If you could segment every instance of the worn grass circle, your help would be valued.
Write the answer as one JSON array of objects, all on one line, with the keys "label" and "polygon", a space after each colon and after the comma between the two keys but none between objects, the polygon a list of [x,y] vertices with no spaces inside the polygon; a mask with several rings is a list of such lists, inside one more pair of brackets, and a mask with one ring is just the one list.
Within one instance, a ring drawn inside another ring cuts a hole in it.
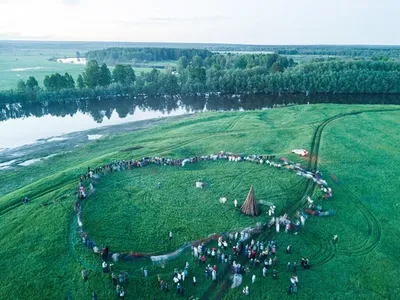
[{"label": "worn grass circle", "polygon": [[[237,163],[224,161],[204,161],[182,167],[162,166],[150,165],[144,168],[116,172],[103,177],[97,185],[95,195],[83,202],[83,220],[85,228],[89,235],[99,245],[108,246],[115,251],[128,251],[152,253],[168,252],[175,250],[187,242],[202,239],[213,233],[218,233],[254,225],[267,220],[266,212],[269,208],[260,204],[262,214],[255,218],[241,214],[239,208],[244,201],[250,186],[254,186],[256,199],[273,202],[278,210],[292,201],[298,200],[305,188],[306,181],[289,170],[275,168],[265,165],[260,165],[248,162]],[[194,183],[199,180],[206,184],[203,189],[196,188]],[[223,204],[219,202],[219,197],[227,197],[227,203]],[[168,234],[171,230],[175,236],[169,241]],[[233,200],[238,199],[238,209],[234,207]]]}]

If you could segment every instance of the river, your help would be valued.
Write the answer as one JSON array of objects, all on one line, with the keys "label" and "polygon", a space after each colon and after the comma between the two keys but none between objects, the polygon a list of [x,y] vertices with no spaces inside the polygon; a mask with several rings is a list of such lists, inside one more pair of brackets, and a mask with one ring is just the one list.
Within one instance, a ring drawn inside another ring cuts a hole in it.
[{"label": "river", "polygon": [[400,104],[400,95],[313,95],[307,97],[303,95],[283,95],[285,96],[257,94],[255,95],[210,95],[179,97],[153,97],[106,99],[107,100],[91,99],[68,102],[63,101],[44,103],[35,102],[16,104],[0,104],[0,150],[18,147],[39,142],[63,140],[63,135],[90,129],[136,121],[145,120],[169,116],[176,116],[211,110],[225,111],[265,109],[286,105],[299,104],[331,103],[344,104]]}]

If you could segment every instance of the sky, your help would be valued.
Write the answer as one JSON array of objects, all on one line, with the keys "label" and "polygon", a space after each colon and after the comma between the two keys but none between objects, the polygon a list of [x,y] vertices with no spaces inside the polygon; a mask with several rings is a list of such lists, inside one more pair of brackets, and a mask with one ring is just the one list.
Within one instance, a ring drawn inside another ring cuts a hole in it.
[{"label": "sky", "polygon": [[185,0],[56,0],[0,0],[0,39],[79,41],[173,42],[264,44],[369,44],[400,45],[400,35],[397,31],[400,27],[400,0],[336,0],[332,1],[314,0],[206,0],[199,1]]}]

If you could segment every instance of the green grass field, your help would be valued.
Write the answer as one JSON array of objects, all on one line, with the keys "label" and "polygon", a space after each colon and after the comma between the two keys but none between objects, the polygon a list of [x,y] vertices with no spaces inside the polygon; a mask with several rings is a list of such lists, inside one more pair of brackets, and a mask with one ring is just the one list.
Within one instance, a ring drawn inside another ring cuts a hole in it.
[{"label": "green grass field", "polygon": [[0,62],[0,89],[15,89],[19,80],[27,80],[30,76],[34,76],[38,81],[40,86],[43,87],[43,81],[46,75],[49,75],[57,72],[63,74],[67,72],[76,79],[78,75],[84,71],[85,66],[83,65],[71,64],[48,61],[51,56],[39,55],[26,55],[19,53],[14,54],[2,54]]},{"label": "green grass field", "polygon": [[[117,251],[156,252],[172,252],[187,242],[202,239],[213,233],[225,232],[232,229],[253,226],[258,222],[265,222],[265,215],[254,218],[249,218],[241,214],[239,210],[234,208],[233,200],[238,198],[238,204],[242,204],[246,198],[249,187],[253,184],[258,199],[264,199],[274,203],[280,207],[285,206],[293,199],[295,194],[299,194],[305,189],[305,180],[297,176],[293,172],[278,170],[270,167],[246,163],[238,164],[220,161],[216,162],[211,161],[190,165],[186,165],[184,169],[165,166],[151,166],[144,169],[114,173],[101,180],[92,201],[85,202],[83,221],[88,232],[93,232],[93,238],[99,243]],[[202,189],[196,189],[195,182],[199,180],[204,181],[207,185]],[[168,239],[168,232],[174,227],[175,238],[169,243]],[[124,236],[122,241],[120,235],[109,234],[110,230],[109,224],[113,224],[113,232],[121,232]],[[219,203],[219,197],[228,197],[228,201],[224,206]],[[264,213],[268,210],[268,206],[263,206]],[[158,181],[162,187],[157,188]],[[125,216],[123,222],[120,216]],[[153,230],[149,235],[149,228]]]},{"label": "green grass field", "polygon": [[[264,279],[260,270],[253,270],[244,277],[244,283],[250,286],[250,299],[396,299],[400,291],[397,282],[400,273],[397,269],[399,222],[397,187],[400,173],[399,139],[400,111],[377,111],[398,108],[394,106],[308,105],[253,112],[201,113],[176,122],[93,141],[86,146],[28,167],[1,171],[0,224],[2,247],[0,264],[2,272],[0,299],[89,299],[94,289],[100,299],[112,299],[115,295],[110,278],[101,272],[101,260],[82,245],[72,208],[79,175],[89,167],[116,160],[149,156],[164,156],[181,157],[213,153],[222,150],[236,152],[280,155],[306,165],[306,161],[289,152],[296,148],[310,149],[314,134],[317,130],[319,166],[333,189],[334,196],[331,200],[317,203],[328,209],[335,209],[335,216],[328,218],[311,218],[298,234],[264,234],[259,239],[278,241],[278,280],[272,280],[271,273]],[[83,220],[88,233],[101,243],[108,243],[111,249],[142,251],[168,251],[188,240],[200,238],[215,231],[245,226],[258,221],[241,215],[233,209],[232,198],[243,201],[250,184],[255,184],[256,199],[272,200],[280,213],[285,203],[296,203],[302,195],[304,180],[285,170],[277,170],[248,163],[203,162],[183,168],[149,166],[143,169],[112,174],[96,182],[96,193],[84,203]],[[241,288],[229,289],[229,273],[214,283],[203,277],[204,270],[187,252],[162,266],[143,260],[116,263],[116,270],[129,272],[129,283],[125,285],[128,299],[173,299],[177,297],[171,281],[174,268],[182,268],[187,260],[191,265],[189,276],[196,275],[198,283],[194,288],[190,281],[184,283],[185,298],[214,299],[242,299]],[[299,294],[290,296],[286,292],[291,274],[286,272],[286,262],[300,261],[303,256],[310,258],[312,267],[307,271],[299,268]],[[170,282],[171,290],[168,294],[160,292],[156,274]],[[79,273],[84,266],[89,270],[89,280],[83,283]],[[208,186],[202,190],[193,188],[196,179],[202,179]],[[168,230],[176,232],[172,244],[164,244]],[[139,275],[142,265],[149,269],[150,277],[145,279]],[[284,254],[286,244],[293,244],[293,254]],[[23,195],[28,195],[32,201],[25,205],[20,205]],[[335,248],[331,241],[333,234],[339,234],[339,242]],[[228,202],[224,205],[217,203],[220,196],[228,196]],[[120,151],[138,145],[144,148],[132,151]],[[255,284],[250,283],[253,272],[258,276]],[[331,174],[338,178],[338,184],[329,178]],[[228,267],[220,263],[219,272]],[[161,189],[156,188],[156,182],[162,182]],[[345,115],[351,112],[363,112],[359,114]]]}]

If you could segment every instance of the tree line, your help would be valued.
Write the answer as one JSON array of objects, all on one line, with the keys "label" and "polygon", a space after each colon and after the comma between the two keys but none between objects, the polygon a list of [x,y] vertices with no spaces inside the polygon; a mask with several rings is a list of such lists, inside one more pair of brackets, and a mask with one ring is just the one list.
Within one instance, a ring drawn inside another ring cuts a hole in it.
[{"label": "tree line", "polygon": [[131,63],[135,64],[143,62],[166,61],[175,61],[182,57],[187,57],[190,61],[195,55],[199,56],[203,59],[210,57],[219,52],[224,52],[232,54],[237,53],[241,54],[252,51],[263,52],[267,54],[275,53],[280,55],[323,56],[327,56],[382,59],[383,58],[400,58],[400,47],[392,46],[381,46],[367,45],[363,46],[331,45],[278,45],[274,46],[256,45],[211,45],[201,49],[190,49],[150,47],[138,48],[134,48],[116,47],[99,50],[90,51],[86,53],[86,60],[95,60],[109,64],[124,63]]},{"label": "tree line", "polygon": [[318,59],[298,64],[287,58],[276,54],[258,54],[228,55],[217,54],[203,58],[195,54],[190,60],[186,57],[180,57],[173,68],[168,68],[162,71],[156,69],[136,75],[131,65],[118,64],[111,71],[104,62],[101,66],[95,61],[89,61],[83,74],[79,75],[75,84],[73,78],[69,74],[61,75],[56,73],[46,77],[44,81],[44,88],[40,88],[35,78],[31,77],[25,82],[20,81],[16,90],[0,92],[0,102],[51,101],[62,99],[77,99],[91,97],[113,97],[117,95],[135,96],[143,94],[150,95],[186,95],[213,92],[218,92],[228,94],[255,94],[260,93],[279,94],[301,94],[308,95],[316,93],[343,94],[393,94],[400,93],[400,62],[389,60],[345,59]]},{"label": "tree line", "polygon": [[190,59],[197,55],[203,59],[212,55],[211,51],[204,49],[191,49],[169,48],[152,48],[148,47],[144,48],[127,48],[116,47],[99,50],[89,51],[86,54],[86,60],[95,60],[99,62],[104,62],[109,64],[124,63],[136,63],[148,61],[150,62],[155,61],[175,61],[182,57],[186,57]]}]

